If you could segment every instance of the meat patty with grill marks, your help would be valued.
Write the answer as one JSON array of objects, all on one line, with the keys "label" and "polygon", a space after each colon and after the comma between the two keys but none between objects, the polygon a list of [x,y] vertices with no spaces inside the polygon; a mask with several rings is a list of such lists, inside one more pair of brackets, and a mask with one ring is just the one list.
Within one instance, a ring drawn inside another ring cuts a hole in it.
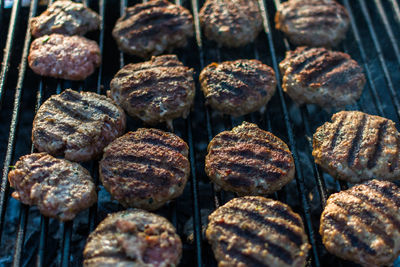
[{"label": "meat patty with grill marks", "polygon": [[110,87],[111,88],[110,95],[130,116],[138,118],[151,125],[166,121],[170,128],[172,128],[172,120],[179,117],[187,117],[193,104],[195,93],[195,85],[193,79],[193,70],[183,65],[178,59],[176,55],[165,55],[154,57],[149,61],[135,64],[129,64],[123,67],[115,76],[111,82]]},{"label": "meat patty with grill marks", "polygon": [[97,158],[101,155],[103,148],[117,137],[123,134],[126,124],[126,118],[123,110],[119,107],[110,99],[105,96],[90,92],[77,92],[67,88],[65,91],[58,95],[53,95],[41,105],[34,119],[33,125],[32,136],[33,143],[38,150],[47,152],[55,156],[62,156],[69,160],[76,161],[86,161]]},{"label": "meat patty with grill marks", "polygon": [[356,183],[372,179],[391,180],[395,180],[400,179],[400,161],[399,157],[400,149],[400,135],[395,126],[394,122],[388,119],[382,117],[370,115],[359,111],[343,111],[332,115],[331,122],[327,122],[317,129],[313,137],[313,155],[317,164],[321,165],[322,168],[335,178],[338,179]]},{"label": "meat patty with grill marks", "polygon": [[221,45],[229,47],[239,47],[247,44],[255,40],[257,36],[262,29],[262,19],[257,0],[207,0],[201,9],[199,15],[200,22],[206,37],[211,40],[215,41]]},{"label": "meat patty with grill marks", "polygon": [[119,18],[113,30],[112,35],[117,42],[119,47],[123,52],[138,56],[143,58],[147,58],[153,55],[157,55],[162,54],[165,50],[171,51],[172,49],[186,46],[188,38],[193,36],[193,20],[192,16],[188,10],[178,5],[175,5],[165,0],[152,0],[145,3],[136,4],[135,6],[127,8],[123,16]]},{"label": "meat patty with grill marks", "polygon": [[267,198],[256,196],[249,196],[233,199],[224,205],[220,207],[209,216],[209,223],[206,232],[206,236],[212,248],[220,267],[236,266],[240,267],[283,266],[305,266],[307,255],[310,247],[301,217],[292,211],[290,207],[283,203]]},{"label": "meat patty with grill marks", "polygon": [[77,214],[93,205],[97,200],[96,188],[88,171],[78,164],[62,159],[57,159],[46,153],[33,153],[20,158],[13,169],[8,176],[11,187],[16,189],[11,195],[16,199],[27,205],[36,205],[43,215],[56,218],[62,221],[66,221],[74,219]]},{"label": "meat patty with grill marks", "polygon": [[174,134],[155,129],[141,128],[134,132],[130,132],[117,139],[105,148],[103,158],[100,162],[100,178],[104,186],[116,200],[118,200],[123,206],[141,208],[148,210],[156,210],[167,202],[181,195],[187,182],[190,170],[190,166],[188,158],[188,146],[183,140]]},{"label": "meat patty with grill marks", "polygon": [[201,88],[206,98],[206,102],[212,106],[212,108],[217,110],[223,113],[235,116],[241,116],[263,108],[268,102],[276,90],[276,82],[275,73],[272,68],[264,64],[257,60],[246,60],[242,59],[240,60],[223,62],[219,64],[213,63],[204,68],[200,74],[200,78]]},{"label": "meat patty with grill marks", "polygon": [[333,254],[344,259],[353,261],[364,266],[390,266],[400,254],[400,188],[391,182],[385,181],[373,180],[353,187],[347,190],[331,195],[321,216],[320,232],[324,244],[328,251]]},{"label": "meat patty with grill marks", "polygon": [[280,189],[294,178],[295,168],[294,161],[290,151],[285,143],[277,137],[270,133],[261,129],[255,124],[243,122],[243,124],[234,128],[230,131],[224,131],[214,137],[208,146],[208,152],[205,162],[205,169],[206,173],[214,183],[223,189],[237,193],[240,195],[265,195],[270,194]]},{"label": "meat patty with grill marks", "polygon": [[31,69],[38,75],[71,80],[83,80],[93,73],[98,66],[100,66],[101,58],[100,48],[96,42],[81,36],[69,36],[58,34],[52,34],[43,36],[33,41],[30,48],[30,52],[28,58],[28,62]]},{"label": "meat patty with grill marks", "polygon": [[84,259],[83,265],[86,267],[113,266],[126,267],[130,266],[145,267],[167,267],[178,266],[182,253],[182,244],[180,239],[171,223],[165,218],[152,213],[141,210],[134,209],[111,214],[98,225],[97,227],[89,236],[83,253]]},{"label": "meat patty with grill marks", "polygon": [[287,35],[291,42],[297,45],[304,45],[317,47],[321,46],[330,47],[335,46],[344,39],[349,26],[350,19],[346,9],[335,1],[331,0],[290,0],[281,4],[276,14],[275,19],[276,28],[282,31]]},{"label": "meat patty with grill marks", "polygon": [[283,89],[294,101],[300,105],[305,104],[316,104],[324,108],[341,107],[350,104],[354,104],[360,97],[366,81],[362,68],[347,54],[341,52],[328,50],[324,48],[316,48],[298,47],[296,50],[287,52],[286,57],[280,64],[280,69],[283,76],[283,81],[282,85]]},{"label": "meat patty with grill marks", "polygon": [[97,30],[100,26],[101,19],[98,14],[83,5],[83,4],[70,1],[59,0],[50,5],[47,10],[37,17],[33,17],[30,24],[32,35],[37,38],[44,35],[55,33],[70,35],[84,35],[87,31]]}]

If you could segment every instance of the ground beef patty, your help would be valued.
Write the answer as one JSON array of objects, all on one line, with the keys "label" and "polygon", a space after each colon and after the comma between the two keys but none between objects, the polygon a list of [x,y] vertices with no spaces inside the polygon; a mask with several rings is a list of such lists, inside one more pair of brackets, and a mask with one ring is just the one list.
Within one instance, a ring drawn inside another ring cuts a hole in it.
[{"label": "ground beef patty", "polygon": [[336,45],[343,40],[348,29],[350,20],[346,9],[335,1],[331,0],[290,0],[281,4],[276,14],[275,18],[276,28],[282,31],[287,35],[291,42],[297,45],[318,46],[322,46],[331,47]]},{"label": "ground beef patty", "polygon": [[257,36],[262,29],[262,19],[257,1],[258,0],[207,0],[201,9],[199,15],[200,22],[206,37],[211,40],[215,41],[221,45],[229,47],[240,47],[254,41]]},{"label": "ground beef patty", "polygon": [[175,55],[162,55],[164,56],[153,57],[150,61],[134,64],[129,64],[123,67],[115,76],[110,85],[111,91],[111,97],[131,116],[139,118],[149,125],[153,125],[165,121],[172,127],[172,120],[179,117],[187,117],[193,104],[195,93],[195,85],[193,79],[193,69],[184,66]]},{"label": "ground beef patty", "polygon": [[186,46],[187,39],[193,36],[193,20],[192,16],[188,10],[178,5],[175,5],[165,0],[152,0],[145,3],[136,4],[135,6],[127,8],[124,15],[117,21],[112,33],[119,47],[123,52],[138,56],[143,58],[147,58],[153,55],[158,55],[167,50],[172,52],[172,49]]},{"label": "ground beef patty", "polygon": [[316,48],[298,47],[296,50],[287,52],[286,57],[280,64],[280,69],[283,76],[282,88],[297,104],[317,104],[323,108],[342,107],[349,104],[354,104],[360,97],[366,81],[362,68],[347,54],[341,52],[328,50],[324,48]]},{"label": "ground beef patty", "polygon": [[55,158],[46,153],[34,153],[20,158],[13,169],[8,176],[10,184],[15,190],[11,195],[16,199],[27,205],[36,205],[43,215],[56,218],[62,221],[72,220],[80,212],[92,206],[97,200],[96,188],[88,171],[78,164],[65,160]]},{"label": "ground beef patty", "polygon": [[83,265],[86,267],[113,266],[164,267],[178,266],[182,252],[182,243],[174,228],[168,220],[163,217],[157,215],[146,211],[134,209],[111,214],[99,224],[95,230],[89,236],[83,253],[84,259]]},{"label": "ground beef patty", "polygon": [[324,244],[328,251],[333,254],[344,259],[353,261],[364,266],[391,266],[394,261],[400,254],[400,188],[391,182],[385,181],[372,180],[364,184],[358,185],[350,189],[331,195],[321,216],[320,232]]},{"label": "ground beef patty", "polygon": [[110,192],[113,197],[126,207],[133,207],[151,210],[157,209],[166,203],[182,194],[188,178],[190,170],[190,164],[188,158],[188,146],[183,140],[174,134],[165,132],[157,129],[149,129],[141,128],[134,132],[130,132],[117,139],[105,148],[103,158],[100,162],[100,178],[105,188]]},{"label": "ground beef patty", "polygon": [[221,267],[235,266],[239,267],[254,266],[305,266],[308,251],[310,247],[301,217],[292,211],[289,206],[278,201],[261,197],[256,197],[247,197],[235,198],[213,212],[209,217],[209,223],[206,232],[206,236],[213,249],[215,256]]},{"label": "ground beef patty", "polygon": [[399,158],[400,148],[400,135],[395,126],[394,122],[388,119],[363,113],[356,111],[343,111],[332,115],[331,122],[327,122],[317,129],[313,137],[313,155],[317,164],[321,165],[322,168],[335,178],[338,179],[356,183],[372,179],[393,180],[400,179],[400,162]]},{"label": "ground beef patty", "polygon": [[208,152],[205,162],[205,171],[212,181],[225,190],[236,192],[240,195],[266,195],[274,192],[280,189],[294,178],[295,169],[294,162],[290,151],[284,142],[272,134],[261,129],[255,124],[243,122],[243,124],[234,128],[230,131],[224,131],[214,137],[208,146]]},{"label": "ground beef patty", "polygon": [[48,34],[57,33],[67,35],[84,35],[86,32],[99,29],[101,20],[98,14],[83,5],[83,4],[70,1],[59,0],[50,5],[47,10],[37,17],[32,18],[30,25],[32,34],[35,38]]},{"label": "ground beef patty", "polygon": [[90,92],[77,92],[67,88],[62,94],[52,96],[42,104],[34,118],[32,136],[33,143],[38,150],[47,152],[55,156],[63,156],[67,159],[75,161],[86,161],[99,157],[104,147],[117,137],[123,134],[126,124],[126,118],[122,109],[113,103],[113,101],[105,96]]},{"label": "ground beef patty", "polygon": [[241,116],[253,112],[262,108],[266,105],[276,90],[276,82],[275,73],[273,69],[257,60],[246,60],[242,59],[240,60],[223,62],[219,64],[213,63],[204,68],[200,74],[200,78],[201,88],[205,96],[207,104],[211,105],[212,108],[226,114],[237,116]]},{"label": "ground beef patty", "polygon": [[39,75],[70,80],[83,80],[93,73],[96,67],[100,66],[101,60],[100,49],[96,42],[80,36],[67,36],[59,34],[52,34],[40,37],[32,42],[28,59],[29,65],[34,72]]}]

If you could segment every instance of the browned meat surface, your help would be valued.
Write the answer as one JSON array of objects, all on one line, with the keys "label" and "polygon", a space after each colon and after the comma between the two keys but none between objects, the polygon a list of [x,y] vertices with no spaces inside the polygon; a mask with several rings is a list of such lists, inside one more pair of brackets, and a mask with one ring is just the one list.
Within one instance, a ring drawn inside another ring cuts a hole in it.
[{"label": "browned meat surface", "polygon": [[391,266],[396,258],[400,255],[400,188],[391,182],[385,181],[372,180],[364,184],[358,185],[330,196],[326,206],[321,216],[320,233],[324,244],[328,251],[333,254],[344,259],[353,261],[364,266]]},{"label": "browned meat surface", "polygon": [[320,46],[330,47],[335,46],[344,39],[349,26],[350,19],[346,9],[335,1],[331,0],[290,0],[281,4],[276,14],[275,18],[276,28],[282,31],[287,35],[291,42],[297,45],[304,45],[317,47]]},{"label": "browned meat surface", "polygon": [[322,168],[335,178],[338,179],[356,183],[372,179],[393,180],[400,179],[399,159],[400,147],[400,135],[395,126],[394,122],[388,119],[363,113],[356,111],[343,111],[332,115],[332,122],[327,122],[323,125],[319,127],[313,137],[313,155],[317,164],[321,165]]},{"label": "browned meat surface", "polygon": [[67,36],[59,34],[53,34],[49,35],[46,35],[37,39],[32,42],[28,59],[29,66],[38,75],[71,80],[83,80],[93,73],[96,68],[100,66],[101,60],[100,49],[96,42],[80,36]]},{"label": "browned meat surface", "polygon": [[173,49],[186,46],[187,39],[193,36],[193,20],[192,16],[188,10],[178,5],[175,5],[165,0],[152,0],[145,3],[136,4],[135,6],[127,8],[124,15],[117,21],[112,33],[119,47],[123,52],[144,58],[148,58],[153,55],[157,55],[161,54],[165,51],[172,51]]},{"label": "browned meat surface", "polygon": [[209,217],[209,223],[206,232],[206,236],[213,249],[215,256],[221,267],[257,267],[268,266],[272,267],[293,266],[305,266],[308,251],[310,247],[301,217],[292,211],[290,207],[278,201],[261,197],[242,197],[233,199],[213,212]]},{"label": "browned meat surface", "polygon": [[188,158],[188,146],[183,140],[174,134],[155,129],[141,128],[134,132],[130,132],[117,139],[105,148],[103,158],[100,162],[100,178],[105,188],[110,192],[113,197],[126,207],[133,207],[151,210],[157,209],[166,203],[182,194],[188,178],[190,170],[190,164]]},{"label": "browned meat surface", "polygon": [[111,214],[99,224],[95,230],[90,234],[85,248],[83,253],[84,259],[83,265],[86,267],[110,267],[114,266],[123,267],[167,267],[178,266],[182,253],[182,243],[174,228],[168,220],[163,217],[142,210],[134,209]]},{"label": "browned meat surface", "polygon": [[59,0],[50,5],[47,10],[37,17],[32,18],[30,25],[32,34],[35,38],[45,35],[56,33],[67,35],[83,35],[89,31],[97,30],[100,26],[101,19],[98,14],[80,3],[76,3],[71,1]]},{"label": "browned meat surface", "polygon": [[139,118],[149,125],[153,125],[162,122],[167,122],[168,125],[172,126],[172,120],[179,117],[187,117],[193,104],[195,93],[195,85],[193,79],[193,69],[184,66],[175,55],[166,55],[162,56],[154,57],[149,61],[135,64],[129,64],[122,68],[115,76],[110,85],[111,91],[111,97],[131,116]]},{"label": "browned meat surface", "polygon": [[74,219],[77,214],[93,205],[97,200],[96,188],[88,171],[78,164],[65,160],[55,158],[46,153],[34,153],[20,158],[16,164],[14,169],[9,173],[8,177],[10,184],[16,190],[11,194],[14,198],[27,205],[36,205],[43,215],[65,221]]},{"label": "browned meat surface", "polygon": [[257,0],[207,0],[201,9],[199,14],[200,22],[206,37],[211,40],[215,41],[221,45],[229,47],[240,47],[254,41],[257,36],[262,29],[262,19]]},{"label": "browned meat surface", "polygon": [[208,146],[208,152],[205,163],[205,170],[207,174],[213,182],[225,190],[232,191],[241,195],[266,195],[274,192],[280,189],[294,178],[295,168],[294,161],[290,151],[284,142],[272,134],[261,129],[256,125],[251,123],[243,122],[243,124],[234,128],[230,131],[225,131],[215,136]]},{"label": "browned meat surface", "polygon": [[240,60],[223,62],[219,64],[213,63],[204,68],[200,74],[200,78],[201,88],[205,96],[207,102],[212,108],[225,114],[229,114],[235,116],[241,116],[264,108],[276,90],[276,82],[275,73],[272,68],[264,64],[257,60],[246,60],[242,59]]},{"label": "browned meat surface", "polygon": [[354,104],[360,97],[366,81],[362,68],[347,54],[340,52],[328,50],[324,48],[316,48],[298,47],[296,50],[287,52],[286,57],[280,64],[280,69],[283,76],[282,88],[297,104],[316,104],[324,108],[341,107],[350,104]]},{"label": "browned meat surface", "polygon": [[55,156],[62,156],[69,160],[78,161],[85,161],[97,158],[101,155],[103,148],[116,138],[124,133],[126,122],[125,114],[121,108],[115,105],[113,101],[105,96],[90,92],[77,92],[67,88],[62,94],[52,96],[42,104],[35,117],[33,124],[32,139],[33,143],[38,150],[47,152]]}]

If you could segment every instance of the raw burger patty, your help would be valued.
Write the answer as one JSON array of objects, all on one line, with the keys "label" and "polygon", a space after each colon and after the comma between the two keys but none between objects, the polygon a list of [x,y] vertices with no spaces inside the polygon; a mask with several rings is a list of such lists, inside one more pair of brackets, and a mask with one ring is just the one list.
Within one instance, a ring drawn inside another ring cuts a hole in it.
[{"label": "raw burger patty", "polygon": [[16,189],[11,195],[16,199],[27,205],[36,205],[43,215],[56,218],[62,221],[72,220],[77,214],[93,205],[97,199],[96,188],[88,171],[78,164],[65,160],[55,158],[46,153],[34,153],[20,158],[15,167],[8,175],[11,187]]}]

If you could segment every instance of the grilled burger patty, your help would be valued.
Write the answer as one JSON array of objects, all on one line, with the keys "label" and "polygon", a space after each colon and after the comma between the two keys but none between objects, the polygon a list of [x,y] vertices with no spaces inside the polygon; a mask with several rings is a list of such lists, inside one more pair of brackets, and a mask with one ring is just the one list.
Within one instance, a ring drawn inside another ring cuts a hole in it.
[{"label": "grilled burger patty", "polygon": [[123,67],[115,76],[111,82],[110,86],[111,90],[109,95],[131,116],[139,118],[148,124],[153,125],[157,123],[166,121],[170,125],[172,125],[172,120],[179,117],[187,117],[193,104],[195,93],[195,85],[193,79],[193,69],[184,66],[178,59],[176,55],[164,55],[162,56],[152,57],[150,61],[134,64],[129,64]]},{"label": "grilled burger patty", "polygon": [[400,135],[395,126],[394,122],[388,119],[363,113],[358,111],[343,111],[333,115],[330,122],[326,123],[317,129],[313,137],[313,155],[317,164],[321,165],[322,168],[336,179],[345,180],[354,183],[372,179],[393,180],[400,179],[399,159],[400,147]]},{"label": "grilled burger patty", "polygon": [[280,64],[280,69],[283,76],[283,89],[297,104],[317,104],[323,108],[340,107],[355,103],[361,95],[366,80],[361,67],[347,54],[340,52],[328,50],[324,48],[316,48],[298,47],[296,50],[287,52],[286,57]]},{"label": "grilled burger patty", "polygon": [[297,45],[304,45],[317,47],[320,46],[331,47],[336,45],[344,39],[349,26],[350,19],[346,10],[343,6],[332,0],[290,0],[281,4],[276,14],[275,19],[276,29],[283,31],[287,35],[291,42]]},{"label": "grilled burger patty", "polygon": [[373,180],[353,187],[330,196],[321,217],[320,232],[324,244],[328,251],[333,254],[344,259],[350,260],[365,266],[390,266],[400,254],[400,188],[390,182],[384,181]]},{"label": "grilled burger patty", "polygon": [[272,134],[259,128],[254,124],[243,121],[243,124],[234,128],[230,131],[225,131],[215,136],[208,146],[208,152],[205,162],[205,171],[212,181],[225,190],[232,191],[241,195],[266,195],[274,192],[280,189],[294,178],[295,169],[294,162],[290,151],[284,142]]},{"label": "grilled burger patty", "polygon": [[86,161],[96,158],[101,154],[104,147],[117,137],[123,134],[126,124],[126,118],[122,109],[113,103],[113,101],[105,96],[90,92],[78,92],[68,89],[58,95],[53,95],[41,105],[34,119],[33,125],[32,138],[33,143],[38,150],[47,152],[55,156],[63,156],[67,159],[75,161]]},{"label": "grilled burger patty", "polygon": [[258,0],[207,0],[201,9],[199,15],[200,22],[206,37],[211,40],[215,41],[221,45],[229,47],[240,47],[254,41],[257,36],[262,29],[262,19],[257,1]]},{"label": "grilled burger patty", "polygon": [[135,55],[143,58],[147,58],[153,55],[157,55],[162,54],[165,50],[171,51],[172,49],[186,46],[187,39],[193,36],[193,20],[192,16],[188,10],[178,5],[175,5],[165,0],[152,0],[145,3],[136,4],[135,6],[127,8],[124,15],[117,21],[112,33],[119,47],[123,52]]},{"label": "grilled burger patty", "polygon": [[276,82],[275,73],[272,68],[264,64],[257,60],[246,60],[242,59],[240,60],[223,62],[219,64],[213,63],[204,68],[200,74],[200,78],[201,88],[205,96],[207,103],[211,105],[213,109],[215,109],[223,113],[238,116],[244,115],[258,110],[267,104],[270,99],[275,92],[276,88]]},{"label": "grilled burger patty", "polygon": [[111,266],[117,266],[121,267],[125,266],[150,267],[166,267],[177,266],[180,260],[182,252],[182,243],[174,228],[168,220],[155,214],[141,210],[134,209],[111,214],[98,225],[97,227],[89,236],[83,253],[84,259],[83,265],[86,267]]},{"label": "grilled burger patty", "polygon": [[81,36],[67,36],[59,34],[53,34],[40,37],[32,42],[28,59],[29,66],[38,75],[71,80],[83,80],[93,73],[95,69],[100,65],[101,61],[100,49],[96,42]]},{"label": "grilled burger patty", "polygon": [[67,35],[83,35],[89,31],[96,30],[100,27],[101,20],[98,14],[83,5],[83,4],[70,1],[59,0],[50,5],[47,10],[37,17],[32,18],[30,25],[32,34],[35,38],[45,35],[56,33]]},{"label": "grilled burger patty", "polygon": [[134,132],[130,132],[117,139],[105,148],[103,158],[100,162],[100,178],[105,188],[110,192],[113,197],[126,207],[133,207],[151,210],[157,209],[166,203],[182,194],[188,178],[190,170],[190,164],[188,158],[188,146],[183,140],[174,134],[155,129],[141,128]]},{"label": "grilled burger patty", "polygon": [[62,221],[73,220],[77,214],[93,205],[97,200],[96,188],[88,171],[78,164],[65,160],[55,158],[46,153],[34,153],[20,158],[16,164],[14,169],[9,173],[8,177],[10,184],[16,190],[11,194],[14,198],[27,205],[36,205],[43,215],[56,218]]},{"label": "grilled burger patty", "polygon": [[289,206],[278,201],[261,197],[248,196],[233,199],[213,212],[209,217],[209,223],[206,232],[206,236],[212,248],[220,267],[236,266],[240,267],[281,266],[305,266],[308,251],[310,247],[301,217],[292,211]]}]

